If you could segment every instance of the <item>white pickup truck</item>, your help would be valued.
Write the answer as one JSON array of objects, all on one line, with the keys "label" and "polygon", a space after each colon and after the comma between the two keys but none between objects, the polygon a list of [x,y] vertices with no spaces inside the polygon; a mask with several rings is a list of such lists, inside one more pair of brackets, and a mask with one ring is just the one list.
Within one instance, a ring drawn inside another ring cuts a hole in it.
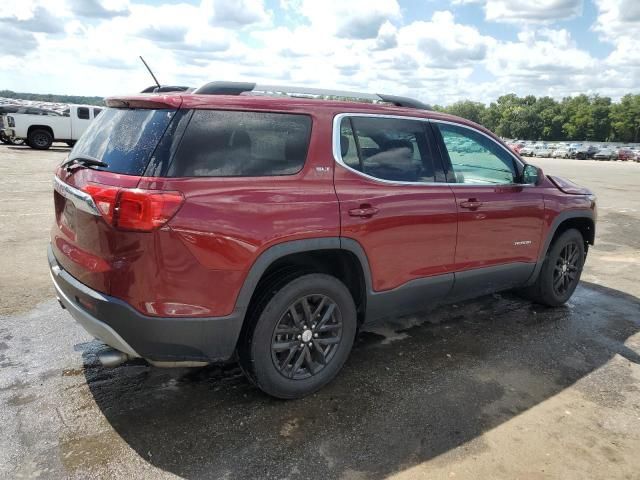
[{"label": "white pickup truck", "polygon": [[32,113],[28,110],[23,113],[13,113],[5,115],[6,119],[2,133],[8,138],[24,139],[31,148],[38,149],[48,149],[54,141],[66,142],[69,146],[73,146],[95,117],[103,110],[99,107],[84,105],[69,105],[69,109],[61,113],[50,111],[46,113],[36,112],[36,108]]}]

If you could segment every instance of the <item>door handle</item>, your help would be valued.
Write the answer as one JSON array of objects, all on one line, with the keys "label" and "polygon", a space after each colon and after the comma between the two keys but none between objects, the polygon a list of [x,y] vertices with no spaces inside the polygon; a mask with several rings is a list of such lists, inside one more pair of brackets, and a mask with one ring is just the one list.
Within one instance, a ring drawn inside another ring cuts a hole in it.
[{"label": "door handle", "polygon": [[370,218],[374,215],[380,210],[368,204],[363,204],[356,208],[350,209],[348,212],[350,216],[355,217],[366,218]]},{"label": "door handle", "polygon": [[473,198],[466,201],[464,201],[460,203],[460,207],[463,208],[473,210],[477,210],[481,205],[482,207],[483,203],[474,198]]}]

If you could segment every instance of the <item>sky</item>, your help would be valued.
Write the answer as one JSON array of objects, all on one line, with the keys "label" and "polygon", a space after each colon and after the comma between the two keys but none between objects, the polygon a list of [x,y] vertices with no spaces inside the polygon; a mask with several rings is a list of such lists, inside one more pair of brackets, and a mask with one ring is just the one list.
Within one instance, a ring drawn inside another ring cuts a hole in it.
[{"label": "sky", "polygon": [[558,98],[583,93],[617,97],[640,91],[640,0],[185,0],[177,2],[158,0],[3,0],[0,9],[0,88],[23,92],[106,96],[138,92],[153,83],[137,56],[142,54],[162,84],[197,86],[213,80],[245,81],[412,96],[429,103],[447,105],[464,98],[487,103],[506,93],[546,95]]}]

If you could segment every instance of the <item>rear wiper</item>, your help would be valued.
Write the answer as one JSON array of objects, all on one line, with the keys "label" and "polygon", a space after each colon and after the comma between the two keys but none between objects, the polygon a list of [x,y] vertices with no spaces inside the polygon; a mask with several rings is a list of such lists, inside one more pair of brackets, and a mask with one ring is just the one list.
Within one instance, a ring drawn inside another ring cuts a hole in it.
[{"label": "rear wiper", "polygon": [[96,158],[90,156],[84,155],[80,155],[68,160],[62,164],[61,163],[61,168],[66,168],[68,172],[73,165],[88,167],[96,166],[105,168],[108,167],[108,164]]}]

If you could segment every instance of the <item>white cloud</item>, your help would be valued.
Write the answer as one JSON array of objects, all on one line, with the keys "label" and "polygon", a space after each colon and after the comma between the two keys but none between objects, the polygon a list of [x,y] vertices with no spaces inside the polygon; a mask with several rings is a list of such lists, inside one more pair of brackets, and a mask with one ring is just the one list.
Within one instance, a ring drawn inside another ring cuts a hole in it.
[{"label": "white cloud", "polygon": [[211,25],[216,26],[240,27],[258,23],[268,22],[269,16],[265,8],[263,0],[236,0],[232,1],[226,0],[207,0],[202,5],[203,9],[211,11],[210,20]]},{"label": "white cloud", "polygon": [[640,84],[640,51],[637,47],[640,43],[640,3],[636,0],[595,0],[598,11],[598,16],[593,30],[598,33],[602,40],[609,43],[613,46],[613,50],[606,59],[603,66],[608,73],[609,77],[614,78],[617,84],[621,84],[629,90],[636,90]]},{"label": "white cloud", "polygon": [[549,23],[574,17],[581,14],[583,7],[583,0],[452,0],[452,4],[456,5],[475,4],[484,5],[485,15],[486,20],[490,21],[520,23]]},{"label": "white cloud", "polygon": [[371,39],[376,38],[381,26],[390,20],[396,20],[400,18],[400,8],[396,0],[325,0],[321,1],[313,0],[303,0],[300,4],[287,4],[296,9],[317,29],[334,33],[337,37],[355,39]]},{"label": "white cloud", "polygon": [[433,14],[432,18],[429,22],[417,21],[399,30],[399,44],[414,49],[424,63],[428,66],[449,69],[456,69],[484,59],[489,46],[496,42],[493,38],[481,35],[476,28],[456,23],[453,14],[448,11],[438,11]]},{"label": "white cloud", "polygon": [[[263,0],[243,0],[239,3],[219,0],[201,0],[199,4],[167,2],[154,6],[134,0],[94,0],[84,3],[83,10],[70,0],[4,0],[0,15],[0,25],[7,34],[0,46],[0,88],[27,91],[95,95],[107,95],[137,92],[152,82],[136,56],[143,55],[163,83],[197,86],[210,80],[240,80],[409,95],[431,103],[449,103],[466,98],[488,102],[505,93],[563,96],[581,92],[618,96],[636,88],[640,83],[639,0],[595,0],[599,11],[592,41],[608,41],[613,51],[607,58],[597,58],[574,41],[569,30],[550,26],[552,20],[571,17],[582,9],[582,0],[542,0],[538,2],[497,0],[452,0],[452,4],[480,4],[491,21],[483,28],[463,23],[450,11],[438,11],[428,16],[401,8],[397,1],[369,0],[280,0],[280,10],[269,12]],[[504,28],[492,22],[512,22],[518,36],[507,42],[490,36],[491,28]],[[33,75],[33,66],[37,64],[39,75]]]}]

